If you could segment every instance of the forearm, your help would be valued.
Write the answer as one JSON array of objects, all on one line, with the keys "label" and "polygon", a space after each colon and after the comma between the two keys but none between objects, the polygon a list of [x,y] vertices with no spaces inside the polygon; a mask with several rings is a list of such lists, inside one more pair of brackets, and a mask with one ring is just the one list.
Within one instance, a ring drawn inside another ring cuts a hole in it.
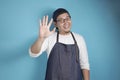
[{"label": "forearm", "polygon": [[83,80],[90,80],[90,74],[89,70],[85,69],[82,70],[83,76]]},{"label": "forearm", "polygon": [[46,38],[38,38],[35,43],[31,46],[31,52],[36,54],[40,52],[41,48],[42,45],[45,39]]}]

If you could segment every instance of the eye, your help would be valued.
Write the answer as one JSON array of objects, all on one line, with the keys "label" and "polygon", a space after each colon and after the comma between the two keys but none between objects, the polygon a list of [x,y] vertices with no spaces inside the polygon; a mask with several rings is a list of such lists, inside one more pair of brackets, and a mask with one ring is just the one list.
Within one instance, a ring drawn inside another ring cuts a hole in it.
[{"label": "eye", "polygon": [[66,20],[69,21],[70,19],[70,17],[67,17]]},{"label": "eye", "polygon": [[62,18],[55,20],[58,22],[62,23],[66,21],[70,21],[71,19],[68,15],[66,18]]},{"label": "eye", "polygon": [[63,19],[58,19],[57,22],[61,22],[62,20]]}]

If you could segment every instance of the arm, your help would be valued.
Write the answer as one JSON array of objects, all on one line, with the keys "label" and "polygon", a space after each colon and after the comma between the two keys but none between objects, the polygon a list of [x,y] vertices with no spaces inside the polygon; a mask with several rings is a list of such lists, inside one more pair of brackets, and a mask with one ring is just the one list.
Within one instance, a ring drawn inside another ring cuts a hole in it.
[{"label": "arm", "polygon": [[90,80],[90,77],[89,70],[85,69],[82,69],[83,76],[83,80]]},{"label": "arm", "polygon": [[79,44],[80,50],[80,60],[82,72],[83,76],[83,80],[90,80],[90,71],[89,64],[88,55],[87,48],[84,38],[81,36],[79,40],[81,41],[79,41],[80,43],[79,42],[80,46]]},{"label": "arm", "polygon": [[55,27],[51,32],[49,29],[51,25],[53,20],[51,19],[49,23],[48,22],[48,16],[45,17],[44,15],[42,22],[41,21],[40,19],[40,25],[39,34],[38,38],[32,46],[31,48],[31,52],[35,54],[38,54],[40,52],[41,48],[42,45],[45,39],[50,35],[55,32]]},{"label": "arm", "polygon": [[37,54],[40,52],[41,48],[42,45],[45,39],[46,38],[41,38],[43,37],[39,38],[38,38],[34,44],[32,45],[31,50],[32,53]]}]

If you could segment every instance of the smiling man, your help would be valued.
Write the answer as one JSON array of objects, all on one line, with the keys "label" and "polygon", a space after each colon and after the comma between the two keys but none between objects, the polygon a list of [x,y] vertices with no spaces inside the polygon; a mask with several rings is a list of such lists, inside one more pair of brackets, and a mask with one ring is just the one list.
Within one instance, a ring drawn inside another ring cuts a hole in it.
[{"label": "smiling man", "polygon": [[[83,37],[80,35],[71,31],[72,22],[71,17],[69,13],[66,9],[60,8],[56,10],[55,10],[53,14],[53,20],[52,18],[48,24],[48,16],[44,16],[42,22],[40,19],[40,26],[38,39],[35,42],[31,47],[29,50],[30,55],[33,57],[37,57],[43,53],[45,50],[47,53],[48,59],[46,73],[45,80],[90,80],[89,75],[89,63],[87,51],[86,45]],[[50,32],[50,27],[53,21],[55,28],[51,31]],[[55,30],[55,29],[57,29],[56,33]]]}]

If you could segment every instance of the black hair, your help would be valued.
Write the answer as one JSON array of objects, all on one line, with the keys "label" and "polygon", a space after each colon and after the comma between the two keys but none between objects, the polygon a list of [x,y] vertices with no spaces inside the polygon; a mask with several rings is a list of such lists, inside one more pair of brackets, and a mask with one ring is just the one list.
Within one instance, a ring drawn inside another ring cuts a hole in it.
[{"label": "black hair", "polygon": [[57,17],[62,14],[65,13],[67,13],[71,19],[71,17],[69,13],[66,9],[62,8],[59,8],[53,12],[53,21],[56,22]]}]

